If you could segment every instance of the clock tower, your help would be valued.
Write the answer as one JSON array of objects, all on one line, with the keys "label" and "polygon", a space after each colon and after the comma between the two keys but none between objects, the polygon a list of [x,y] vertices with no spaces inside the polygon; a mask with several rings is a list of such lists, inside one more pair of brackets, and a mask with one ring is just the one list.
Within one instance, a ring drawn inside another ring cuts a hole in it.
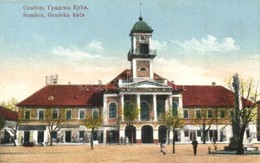
[{"label": "clock tower", "polygon": [[152,42],[152,35],[153,29],[145,22],[141,16],[140,15],[139,20],[139,21],[135,23],[135,24],[131,30],[130,34],[131,40],[131,48],[128,54],[128,59],[131,63],[131,69],[132,73],[133,81],[149,80],[153,80],[154,76],[153,69],[153,60],[156,55],[156,50],[152,50],[151,46]]}]

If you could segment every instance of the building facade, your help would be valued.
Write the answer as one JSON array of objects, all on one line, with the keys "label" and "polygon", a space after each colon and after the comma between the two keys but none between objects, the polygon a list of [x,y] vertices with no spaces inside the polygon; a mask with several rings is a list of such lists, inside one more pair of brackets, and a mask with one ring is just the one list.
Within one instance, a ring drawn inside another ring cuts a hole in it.
[{"label": "building facade", "polygon": [[18,115],[16,111],[13,111],[2,106],[0,106],[0,112],[1,120],[3,117],[4,122],[4,126],[0,131],[0,144],[7,144],[14,143],[15,137],[15,133],[17,122]]},{"label": "building facade", "polygon": [[[94,139],[101,143],[119,143],[122,139],[126,138],[130,139],[130,130],[133,130],[133,143],[159,143],[162,137],[168,137],[171,142],[171,135],[166,135],[166,127],[160,123],[161,115],[169,110],[173,110],[179,113],[186,125],[175,132],[175,141],[180,142],[189,142],[195,137],[201,142],[203,135],[201,129],[202,123],[211,128],[206,136],[206,141],[215,141],[228,142],[232,135],[229,116],[231,108],[234,108],[234,93],[226,88],[214,84],[206,86],[184,85],[178,85],[155,73],[153,63],[157,55],[156,49],[152,49],[152,36],[153,30],[140,16],[138,21],[134,25],[130,32],[131,42],[131,48],[127,55],[128,60],[131,64],[131,68],[123,71],[106,85],[101,84],[97,85],[85,84],[87,85],[59,85],[55,84],[47,85],[35,93],[18,104],[20,110],[23,110],[23,116],[22,123],[19,127],[19,138],[26,142],[36,141],[36,143],[47,142],[51,139],[57,143],[88,143],[90,139],[90,130],[85,127],[83,123],[87,113],[91,113],[93,116],[101,112],[103,117],[103,125],[97,129],[94,135]],[[138,118],[134,122],[134,128],[129,128],[124,118],[124,107],[134,104],[139,110]],[[59,130],[52,133],[48,132],[49,123],[46,122],[47,116],[47,112],[52,113],[48,116],[57,117],[62,115],[64,119],[63,123],[59,124]],[[248,126],[245,138],[249,138],[256,139],[256,127],[254,123]]]}]

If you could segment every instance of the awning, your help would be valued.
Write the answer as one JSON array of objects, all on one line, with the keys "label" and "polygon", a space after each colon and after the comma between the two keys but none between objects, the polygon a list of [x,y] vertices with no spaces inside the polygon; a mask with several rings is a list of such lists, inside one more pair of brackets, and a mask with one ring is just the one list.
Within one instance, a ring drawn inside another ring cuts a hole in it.
[{"label": "awning", "polygon": [[70,124],[62,124],[61,123],[60,128],[80,128],[80,125]]},{"label": "awning", "polygon": [[46,126],[42,125],[25,125],[27,126],[23,125],[18,127],[20,131],[21,130],[46,130]]},{"label": "awning", "polygon": [[10,129],[5,129],[5,131],[9,133],[10,136],[14,136],[14,134],[11,130],[10,132]]}]

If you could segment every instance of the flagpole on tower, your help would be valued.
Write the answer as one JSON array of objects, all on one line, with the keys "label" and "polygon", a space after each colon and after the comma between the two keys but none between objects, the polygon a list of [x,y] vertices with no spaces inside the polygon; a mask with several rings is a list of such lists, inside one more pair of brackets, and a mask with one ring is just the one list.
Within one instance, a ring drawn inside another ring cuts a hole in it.
[{"label": "flagpole on tower", "polygon": [[141,0],[140,0],[140,4],[139,2],[140,8],[140,16],[141,18],[142,10],[142,4]]}]

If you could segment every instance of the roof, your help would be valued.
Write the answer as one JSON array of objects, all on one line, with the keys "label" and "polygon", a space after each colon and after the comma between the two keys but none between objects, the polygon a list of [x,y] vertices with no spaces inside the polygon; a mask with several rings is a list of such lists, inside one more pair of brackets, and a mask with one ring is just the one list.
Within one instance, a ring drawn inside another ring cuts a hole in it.
[{"label": "roof", "polygon": [[17,112],[13,111],[2,106],[0,106],[0,114],[6,119],[4,120],[16,121],[18,116]]},{"label": "roof", "polygon": [[[133,77],[132,79],[132,74],[130,69],[126,69],[123,71],[117,76],[112,80],[105,86],[106,90],[111,90],[115,91],[119,89],[118,82],[119,84],[119,79],[123,80],[124,81],[132,81]],[[182,90],[182,87],[180,87],[171,82],[167,80],[167,85],[173,88],[173,90],[178,90],[176,89]],[[156,73],[154,73],[154,79],[155,81],[159,81],[166,80],[166,79]]]},{"label": "roof", "polygon": [[[120,91],[119,86],[118,88],[119,79],[124,80],[132,80],[131,70],[127,69],[122,72],[106,85],[47,85],[24,100],[20,102],[17,106],[24,107],[85,107],[89,106],[102,107],[103,105],[103,95],[104,91],[109,92],[116,92]],[[182,93],[183,105],[184,108],[201,107],[206,107],[215,108],[219,107],[224,108],[230,108],[234,107],[234,92],[222,86],[212,85],[206,85],[202,86],[198,85],[175,85],[174,83],[167,80],[167,81],[167,85],[172,88],[172,93],[177,94]],[[166,79],[154,73],[154,80],[159,82],[160,81],[165,81]],[[243,105],[250,106],[254,105],[251,101],[244,99],[242,101]]]},{"label": "roof", "polygon": [[[184,85],[183,88],[184,88],[183,95],[183,107],[188,107],[186,108],[193,107],[218,107],[229,108],[234,107],[234,92],[231,91],[222,86],[211,85],[207,86],[197,86],[199,85],[194,86],[190,86]],[[250,100],[242,99],[243,105],[249,106],[253,106],[253,104]]]},{"label": "roof", "polygon": [[132,29],[130,33],[130,37],[133,33],[152,33],[153,31],[153,29],[144,21],[143,20],[143,19],[140,15],[139,20],[139,21],[135,23],[135,24]]},{"label": "roof", "polygon": [[17,104],[17,106],[24,107],[35,107],[33,106],[42,107],[51,107],[55,106],[62,107],[75,107],[98,106],[102,106],[103,104],[103,97],[102,90],[104,86],[102,85],[47,85],[24,100]]}]

